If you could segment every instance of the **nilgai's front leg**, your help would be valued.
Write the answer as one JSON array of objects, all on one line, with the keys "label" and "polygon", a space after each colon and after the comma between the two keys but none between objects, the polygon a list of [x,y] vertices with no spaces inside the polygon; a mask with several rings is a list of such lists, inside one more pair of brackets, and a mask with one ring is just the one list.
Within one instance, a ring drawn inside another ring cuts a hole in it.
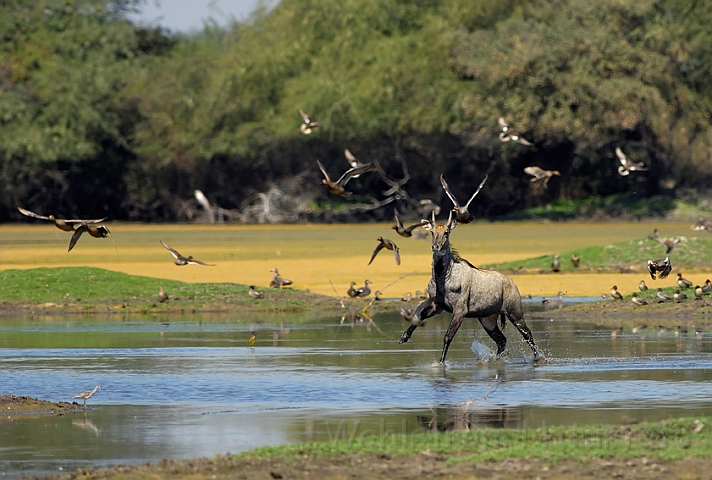
[{"label": "nilgai's front leg", "polygon": [[464,314],[459,313],[455,310],[447,331],[444,338],[444,344],[439,364],[444,364],[448,349],[464,318]]},{"label": "nilgai's front leg", "polygon": [[[422,321],[441,312],[442,308],[435,303],[431,297],[421,302],[416,308],[413,317],[421,320]],[[412,324],[403,333],[399,341],[400,344],[406,343],[412,335],[413,331],[417,328],[418,324]]]}]

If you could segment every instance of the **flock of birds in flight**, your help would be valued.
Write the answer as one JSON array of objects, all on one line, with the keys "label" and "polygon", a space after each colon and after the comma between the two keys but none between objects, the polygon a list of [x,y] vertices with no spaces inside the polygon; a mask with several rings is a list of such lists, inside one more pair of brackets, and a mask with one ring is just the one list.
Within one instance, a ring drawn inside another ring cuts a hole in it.
[{"label": "flock of birds in flight", "polygon": [[[392,187],[387,193],[394,193],[402,184],[388,177],[377,162],[365,163],[358,160],[347,148],[344,153],[350,167],[337,178],[332,178],[322,163],[317,159],[317,164],[323,176],[321,183],[335,196],[346,197],[352,194],[346,188],[349,181],[374,170]],[[18,206],[19,211],[26,216],[38,219],[51,221],[60,230],[72,233],[67,251],[72,251],[84,231],[94,238],[113,238],[108,228],[103,224],[108,218],[83,220],[73,219],[58,219],[53,215],[43,216]],[[488,180],[487,174],[470,198],[463,206],[452,192],[444,176],[440,174],[440,182],[445,193],[452,202],[457,223],[470,223],[473,218],[468,208]],[[517,130],[509,125],[503,117],[498,117],[498,124],[501,130],[497,136],[501,142],[514,142],[530,148],[535,144],[529,141]],[[617,170],[619,175],[628,176],[632,172],[640,172],[648,170],[643,162],[632,162],[618,146],[614,151],[620,164]],[[530,182],[546,187],[552,177],[561,175],[558,170],[547,170],[535,165],[524,167],[524,172],[532,177]],[[385,249],[393,252],[395,263],[400,266],[401,260],[399,249],[395,241],[379,236],[368,265],[372,264],[378,253]],[[420,222],[405,226],[396,212],[393,228],[401,237],[427,238],[427,235],[419,231]],[[658,260],[648,260],[648,268],[652,278],[665,278],[670,272],[672,268],[669,257]],[[184,256],[161,240],[161,244],[174,258],[174,263],[179,266],[191,265],[214,266],[189,256]],[[299,130],[307,136],[323,124],[319,121],[315,120],[303,109],[297,110],[303,121]],[[280,276],[278,270],[274,267],[270,287],[281,289],[292,284],[292,281]],[[368,279],[362,288],[354,289],[352,284],[348,291],[350,297],[368,296],[371,292]],[[679,239],[658,239],[667,248],[666,254],[670,253],[680,241]],[[712,231],[712,223],[706,220],[701,220],[693,229]],[[257,299],[265,297],[263,293],[250,286],[249,295]],[[559,271],[559,256],[555,255],[551,269],[554,273]],[[645,302],[634,294],[633,302],[642,306]],[[580,259],[575,254],[571,259],[574,266],[578,266]],[[702,288],[703,294],[709,293],[709,282]],[[158,297],[162,302],[168,297],[163,294]],[[618,298],[613,292],[618,290],[614,287],[611,297]],[[665,294],[660,291],[658,297],[662,299]],[[657,230],[651,237],[657,239]]]}]

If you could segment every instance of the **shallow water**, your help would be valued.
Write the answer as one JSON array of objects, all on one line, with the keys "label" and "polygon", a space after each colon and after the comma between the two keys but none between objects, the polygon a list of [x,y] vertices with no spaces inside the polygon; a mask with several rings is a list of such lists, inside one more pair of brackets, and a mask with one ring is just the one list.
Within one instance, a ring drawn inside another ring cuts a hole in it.
[{"label": "shallow water", "polygon": [[[165,319],[126,317],[119,321],[99,321],[94,317],[60,316],[32,320],[9,317],[0,322],[0,392],[70,402],[72,395],[98,384],[103,388],[89,401],[86,413],[4,422],[0,430],[0,471],[7,475],[75,470],[79,466],[138,463],[166,458],[186,458],[247,450],[258,446],[435,429],[486,426],[520,428],[559,424],[625,423],[695,414],[712,415],[712,336],[636,335],[629,333],[612,338],[609,330],[570,321],[529,320],[537,342],[549,358],[548,364],[533,366],[530,350],[510,325],[505,331],[509,341],[504,359],[493,360],[493,343],[475,321],[467,322],[453,341],[445,370],[435,365],[449,317],[441,314],[416,331],[408,344],[397,344],[405,325],[398,315],[376,315],[374,324],[340,322],[340,318],[302,318],[283,316],[240,318],[199,316]],[[246,347],[252,330],[257,336],[254,348]]]}]

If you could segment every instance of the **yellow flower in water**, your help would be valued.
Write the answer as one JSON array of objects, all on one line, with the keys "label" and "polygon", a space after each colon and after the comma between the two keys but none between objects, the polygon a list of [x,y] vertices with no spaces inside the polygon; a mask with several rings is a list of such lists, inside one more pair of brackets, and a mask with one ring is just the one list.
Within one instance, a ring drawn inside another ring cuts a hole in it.
[{"label": "yellow flower in water", "polygon": [[255,342],[256,338],[254,334],[255,333],[251,334],[250,338],[248,342],[248,347],[253,347]]}]

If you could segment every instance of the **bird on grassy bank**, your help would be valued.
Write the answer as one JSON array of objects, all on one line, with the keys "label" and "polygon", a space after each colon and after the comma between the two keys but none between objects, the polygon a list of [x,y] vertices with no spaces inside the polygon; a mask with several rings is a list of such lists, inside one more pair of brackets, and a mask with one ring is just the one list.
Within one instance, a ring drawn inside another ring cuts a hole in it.
[{"label": "bird on grassy bank", "polygon": [[455,196],[451,192],[443,174],[440,174],[440,180],[441,184],[446,194],[454,204],[453,211],[457,214],[455,219],[458,223],[469,224],[473,219],[468,209],[470,204],[478,194],[488,179],[487,173],[479,185],[477,189],[464,206],[460,205]]},{"label": "bird on grassy bank", "polygon": [[413,235],[413,231],[418,227],[421,227],[422,225],[420,222],[409,226],[405,228],[400,218],[395,212],[394,217],[396,224],[391,227],[401,236],[404,237],[410,237]]},{"label": "bird on grassy bank", "polygon": [[669,332],[669,328],[663,325],[658,325],[658,336],[662,336],[668,333]]},{"label": "bird on grassy bank", "polygon": [[655,280],[657,274],[657,278],[662,279],[666,278],[672,270],[672,266],[668,256],[664,259],[656,260],[648,260],[647,264],[648,266],[648,270],[650,274],[652,279]]},{"label": "bird on grassy bank", "polygon": [[369,262],[368,265],[370,265],[378,253],[384,248],[390,250],[394,252],[395,261],[397,265],[400,265],[400,258],[399,249],[397,245],[392,241],[379,236],[376,240],[380,243],[375,249]]},{"label": "bird on grassy bank", "polygon": [[692,282],[684,278],[683,279],[682,273],[678,273],[677,276],[678,277],[676,281],[677,284],[680,288],[684,289],[692,287]]},{"label": "bird on grassy bank", "polygon": [[272,288],[279,288],[281,289],[286,286],[292,285],[292,281],[288,279],[281,277],[278,272],[277,268],[274,268],[269,271],[274,273],[273,278],[271,281],[269,286]]},{"label": "bird on grassy bank", "polygon": [[676,303],[679,303],[687,299],[688,299],[688,297],[685,293],[681,293],[679,289],[677,289],[673,295],[673,298]]},{"label": "bird on grassy bank", "polygon": [[560,172],[557,170],[545,170],[537,166],[529,166],[524,168],[524,172],[529,175],[533,177],[529,182],[532,183],[543,184],[545,188],[549,185],[547,184],[553,175],[560,176]]},{"label": "bird on grassy bank", "polygon": [[618,290],[618,289],[617,285],[614,285],[611,290],[611,297],[615,300],[622,300],[623,298],[621,294]]},{"label": "bird on grassy bank", "polygon": [[614,338],[623,333],[624,330],[623,327],[619,327],[618,329],[615,329],[611,331],[611,337],[615,337]]},{"label": "bird on grassy bank", "polygon": [[73,231],[76,227],[84,222],[88,224],[97,224],[105,221],[107,217],[100,219],[83,220],[73,219],[57,219],[54,215],[42,216],[18,206],[19,212],[28,217],[51,221],[58,229],[68,232]]},{"label": "bird on grassy bank", "polygon": [[354,287],[356,284],[356,282],[352,282],[354,281],[350,282],[350,286],[348,290],[347,291],[347,295],[352,298],[356,297],[356,290]]},{"label": "bird on grassy bank", "polygon": [[706,295],[707,294],[709,294],[712,290],[712,282],[708,279],[707,279],[704,285],[701,286],[702,293]]},{"label": "bird on grassy bank", "polygon": [[522,137],[520,133],[514,129],[510,127],[503,117],[498,117],[498,123],[502,131],[500,132],[498,137],[501,142],[505,142],[512,141],[519,143],[526,146],[533,146],[533,144]]},{"label": "bird on grassy bank", "polygon": [[695,299],[697,300],[701,300],[703,297],[703,292],[701,286],[697,285],[696,284],[694,291]]},{"label": "bird on grassy bank", "polygon": [[178,266],[183,266],[191,264],[197,265],[208,266],[215,266],[215,264],[208,264],[193,258],[192,256],[186,257],[182,255],[177,251],[165,243],[161,240],[159,240],[163,247],[168,250],[175,259],[174,263]]},{"label": "bird on grassy bank", "polygon": [[325,178],[322,180],[322,184],[326,185],[330,193],[339,196],[347,196],[352,194],[345,190],[345,186],[350,180],[356,176],[371,170],[374,165],[370,163],[356,168],[350,168],[345,172],[335,181],[333,181],[324,167],[318,159],[317,163],[321,171]]},{"label": "bird on grassy bank", "polygon": [[710,233],[712,233],[712,222],[706,219],[701,219],[693,225],[692,224],[691,229],[698,231],[705,230]]},{"label": "bird on grassy bank", "polygon": [[372,282],[369,280],[365,280],[365,283],[363,287],[356,289],[355,288],[354,296],[357,297],[366,297],[371,294],[371,290],[369,286]]},{"label": "bird on grassy bank", "polygon": [[647,301],[639,297],[638,297],[637,293],[633,292],[631,300],[634,304],[642,306],[643,305],[647,305]]},{"label": "bird on grassy bank", "polygon": [[161,285],[159,288],[158,299],[159,297],[159,302],[163,303],[167,301],[169,298],[167,293],[165,292],[163,287]]},{"label": "bird on grassy bank", "polygon": [[642,332],[642,330],[646,329],[647,327],[647,325],[643,324],[642,325],[638,325],[633,327],[632,329],[632,333],[635,334]]},{"label": "bird on grassy bank", "polygon": [[558,254],[555,254],[551,264],[551,270],[553,273],[557,273],[560,271],[560,267],[559,256]]},{"label": "bird on grassy bank", "polygon": [[658,299],[658,303],[661,303],[668,302],[673,300],[673,298],[666,294],[662,291],[662,287],[657,289],[656,298]]},{"label": "bird on grassy bank", "polygon": [[677,326],[676,327],[675,336],[683,336],[688,334],[688,329],[685,327],[679,325]]},{"label": "bird on grassy bank", "polygon": [[642,292],[648,290],[648,289],[647,285],[646,285],[644,280],[641,280],[638,286],[640,291]]},{"label": "bird on grassy bank", "polygon": [[657,240],[659,235],[658,234],[658,229],[656,228],[655,227],[652,233],[648,235],[648,238],[652,240]]},{"label": "bird on grassy bank", "polygon": [[580,258],[578,254],[574,253],[571,257],[571,261],[573,266],[576,268],[578,268],[580,264]]},{"label": "bird on grassy bank", "polygon": [[255,286],[251,285],[250,287],[249,285],[248,295],[252,298],[256,299],[260,299],[264,298],[264,293],[259,291],[255,290]]},{"label": "bird on grassy bank", "polygon": [[307,135],[311,134],[313,130],[321,125],[320,121],[315,121],[303,110],[299,109],[298,111],[303,120],[303,124],[300,125],[300,129],[303,134]]},{"label": "bird on grassy bank", "polygon": [[86,404],[87,400],[93,396],[101,387],[97,385],[91,390],[85,391],[73,396],[72,398],[74,398],[83,399],[84,403],[83,403],[85,410],[86,408]]},{"label": "bird on grassy bank", "polygon": [[645,166],[643,162],[634,163],[629,160],[618,146],[615,150],[616,155],[618,159],[621,164],[618,168],[618,172],[620,176],[627,176],[633,171],[645,171],[649,170]]},{"label": "bird on grassy bank", "polygon": [[82,234],[86,231],[91,236],[95,238],[103,238],[110,237],[116,249],[116,245],[110,232],[106,226],[102,225],[91,224],[86,221],[82,221],[78,226],[76,226],[73,234],[69,242],[68,251],[71,251]]}]

